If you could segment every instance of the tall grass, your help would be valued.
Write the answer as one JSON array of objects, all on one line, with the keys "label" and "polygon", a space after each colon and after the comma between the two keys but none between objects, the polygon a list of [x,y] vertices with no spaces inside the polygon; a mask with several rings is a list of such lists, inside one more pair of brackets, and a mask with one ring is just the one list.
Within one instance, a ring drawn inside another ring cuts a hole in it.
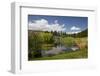
[{"label": "tall grass", "polygon": [[87,37],[83,38],[75,38],[75,42],[78,46],[80,49],[85,48],[89,47],[88,46],[87,43],[88,45]]}]

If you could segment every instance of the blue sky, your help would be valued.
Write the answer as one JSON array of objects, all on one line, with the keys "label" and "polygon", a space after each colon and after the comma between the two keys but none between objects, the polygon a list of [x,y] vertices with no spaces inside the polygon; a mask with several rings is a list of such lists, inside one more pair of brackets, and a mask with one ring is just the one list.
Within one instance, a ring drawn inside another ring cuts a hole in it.
[{"label": "blue sky", "polygon": [[57,31],[72,32],[77,32],[87,29],[88,25],[88,17],[84,17],[72,16],[57,16],[43,15],[28,15],[28,23],[29,29],[34,30],[44,30],[48,31],[46,30],[52,31],[50,30]]}]

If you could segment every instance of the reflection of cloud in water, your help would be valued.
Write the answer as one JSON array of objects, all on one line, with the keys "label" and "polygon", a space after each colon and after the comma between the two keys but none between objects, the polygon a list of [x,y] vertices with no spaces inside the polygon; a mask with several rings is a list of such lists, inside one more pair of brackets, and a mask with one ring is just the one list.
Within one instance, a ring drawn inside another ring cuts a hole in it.
[{"label": "reflection of cloud in water", "polygon": [[66,47],[62,46],[58,46],[56,47],[52,47],[52,49],[50,50],[45,50],[47,51],[42,50],[42,52],[41,50],[42,56],[54,55],[62,53],[69,51],[75,51],[79,49],[80,48],[76,46],[74,47],[75,46],[71,47]]}]

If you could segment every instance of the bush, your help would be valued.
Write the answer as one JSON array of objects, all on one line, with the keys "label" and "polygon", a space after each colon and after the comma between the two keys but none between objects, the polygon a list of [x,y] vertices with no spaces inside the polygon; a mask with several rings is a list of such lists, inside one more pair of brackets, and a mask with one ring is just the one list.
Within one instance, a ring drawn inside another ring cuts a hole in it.
[{"label": "bush", "polygon": [[74,38],[72,37],[65,37],[61,39],[61,43],[65,45],[70,47],[74,45],[75,43]]}]

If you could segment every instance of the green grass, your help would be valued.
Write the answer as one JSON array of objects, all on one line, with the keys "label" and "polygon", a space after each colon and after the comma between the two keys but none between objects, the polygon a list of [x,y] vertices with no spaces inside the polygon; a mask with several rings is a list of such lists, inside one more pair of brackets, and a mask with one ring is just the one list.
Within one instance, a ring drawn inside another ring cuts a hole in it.
[{"label": "green grass", "polygon": [[77,59],[84,58],[88,58],[88,55],[87,48],[83,48],[85,49],[77,50],[79,51],[68,52],[56,55],[54,56],[48,57],[34,58],[30,60],[48,60],[61,59]]}]

